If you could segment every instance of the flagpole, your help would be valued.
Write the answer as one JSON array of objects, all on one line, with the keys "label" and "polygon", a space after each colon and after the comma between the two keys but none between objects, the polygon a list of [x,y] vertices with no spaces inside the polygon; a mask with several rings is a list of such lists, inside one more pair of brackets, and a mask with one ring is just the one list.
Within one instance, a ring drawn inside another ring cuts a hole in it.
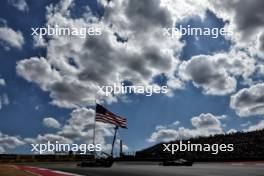
[{"label": "flagpole", "polygon": [[[95,100],[95,112],[94,119],[93,132],[93,144],[95,147],[95,135],[96,131],[95,133],[96,125],[96,104],[97,106],[96,102],[96,98]],[[95,153],[96,155],[96,152]]]},{"label": "flagpole", "polygon": [[115,129],[114,138],[113,139],[111,153],[112,158],[113,156],[114,144],[115,144],[116,136],[118,128],[117,124],[114,129]]}]

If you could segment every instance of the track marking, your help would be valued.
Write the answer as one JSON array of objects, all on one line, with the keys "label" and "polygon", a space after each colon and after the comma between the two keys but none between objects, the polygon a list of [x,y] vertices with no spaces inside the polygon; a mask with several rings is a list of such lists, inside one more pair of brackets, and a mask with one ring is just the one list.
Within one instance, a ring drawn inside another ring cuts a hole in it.
[{"label": "track marking", "polygon": [[241,166],[245,164],[241,163],[231,163],[231,165],[237,166]]},{"label": "track marking", "polygon": [[29,171],[23,170],[23,171],[33,175],[39,176],[43,176],[36,173],[34,173]]},{"label": "track marking", "polygon": [[6,165],[12,167],[16,169],[20,169],[16,166],[14,165]]},{"label": "track marking", "polygon": [[264,166],[264,163],[262,162],[257,163],[259,162],[240,162],[238,163],[230,163],[230,165],[239,166],[246,165],[244,166],[249,165],[262,166]]},{"label": "track marking", "polygon": [[53,171],[53,172],[61,174],[64,174],[68,176],[84,176],[82,175],[74,174],[61,171]]},{"label": "track marking", "polygon": [[78,175],[70,173],[64,172],[53,170],[48,169],[44,168],[37,167],[27,166],[15,166],[17,167],[21,170],[25,171],[32,174],[39,176],[80,176],[82,175]]},{"label": "track marking", "polygon": [[264,163],[256,163],[257,166],[264,166]]}]

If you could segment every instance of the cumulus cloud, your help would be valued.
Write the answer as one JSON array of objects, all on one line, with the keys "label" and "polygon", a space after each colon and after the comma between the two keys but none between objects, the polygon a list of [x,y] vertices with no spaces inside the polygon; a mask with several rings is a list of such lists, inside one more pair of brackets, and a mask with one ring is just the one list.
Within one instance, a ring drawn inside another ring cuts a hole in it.
[{"label": "cumulus cloud", "polygon": [[7,149],[12,149],[17,147],[20,146],[24,145],[26,143],[20,138],[22,137],[16,136],[12,136],[5,134],[4,135],[1,131],[0,134],[0,153],[4,153],[6,150]]},{"label": "cumulus cloud", "polygon": [[[4,106],[5,106],[9,104],[10,103],[8,95],[4,93],[5,94],[0,95],[0,111],[3,107]],[[0,87],[2,87],[6,85],[6,81],[4,79],[0,79]]]},{"label": "cumulus cloud", "polygon": [[164,141],[169,141],[177,139],[177,138],[179,135],[178,131],[173,129],[159,129],[159,130],[151,134],[150,138],[146,139],[150,142],[156,142],[161,140]]},{"label": "cumulus cloud", "polygon": [[257,115],[263,115],[264,113],[264,84],[262,83],[260,83],[247,88],[242,89],[235,94],[231,96],[230,103],[230,107],[235,110],[236,114],[242,117],[252,116]]},{"label": "cumulus cloud", "polygon": [[2,94],[4,95],[0,95],[0,111],[3,107],[4,106],[9,105],[10,101],[9,102],[9,98],[7,94]]},{"label": "cumulus cloud", "polygon": [[178,121],[173,122],[172,124],[164,125],[158,125],[154,128],[157,130],[165,129],[170,128],[175,128],[179,126],[180,122],[181,121],[176,120]]},{"label": "cumulus cloud", "polygon": [[234,91],[236,87],[236,80],[230,76],[228,74],[224,69],[216,69],[213,59],[207,56],[195,56],[190,60],[186,62],[186,66],[185,70],[186,76],[187,76],[192,80],[194,85],[197,87],[201,87],[204,89],[204,93],[206,94],[217,95],[224,95],[230,93]]},{"label": "cumulus cloud", "polygon": [[253,131],[260,130],[264,129],[264,120],[262,120],[257,123],[257,124],[249,126],[248,128],[243,131]]},{"label": "cumulus cloud", "polygon": [[42,47],[44,48],[48,45],[47,44],[44,38],[42,37],[37,36],[33,36],[33,46],[37,48],[37,47],[41,47],[40,48]]},{"label": "cumulus cloud", "polygon": [[25,138],[24,141],[30,144],[44,144],[48,142],[49,140],[51,143],[55,143],[57,141],[61,143],[68,144],[74,143],[73,142],[72,140],[56,134],[48,134],[40,135],[40,134],[35,138]]},{"label": "cumulus cloud", "polygon": [[6,85],[6,81],[4,79],[0,79],[0,86],[5,86]]},{"label": "cumulus cloud", "polygon": [[58,82],[60,81],[60,77],[58,72],[54,69],[53,69],[46,59],[42,57],[39,58],[35,57],[31,57],[33,58],[23,60],[18,62],[16,69],[18,74],[19,75],[26,79],[26,80],[30,82],[34,82],[40,85],[40,87],[44,90],[48,89],[48,87],[57,81]]},{"label": "cumulus cloud", "polygon": [[254,53],[255,51],[257,55],[264,59],[264,32],[260,33],[259,32],[258,38],[256,44],[254,43],[256,46],[256,50],[255,48],[251,50],[253,50]]},{"label": "cumulus cloud", "polygon": [[[115,21],[115,24],[120,23],[125,21],[127,17],[122,14],[126,10],[131,12],[134,11],[132,19],[134,18],[142,23],[143,19],[139,19],[139,17],[147,18],[151,20],[151,22],[155,22],[155,20],[159,20],[167,16],[173,21],[173,23],[187,19],[194,16],[199,16],[203,17],[208,6],[208,1],[201,3],[194,1],[187,1],[173,0],[175,1],[167,0],[148,0],[143,2],[138,0],[134,1],[130,1],[116,0],[109,2],[105,0],[99,0],[104,6],[107,10],[107,12],[112,12],[112,14],[107,14],[108,20]],[[121,24],[119,27],[127,27]],[[126,8],[129,3],[130,7],[126,9]],[[157,11],[153,11],[152,9],[157,9]],[[122,9],[119,12],[118,9]],[[137,8],[132,9],[136,6]],[[164,22],[168,21],[166,19]],[[160,23],[160,21],[157,22]]]},{"label": "cumulus cloud", "polygon": [[172,126],[176,127],[180,124],[180,120],[179,122],[178,120],[174,122],[173,121]]},{"label": "cumulus cloud", "polygon": [[24,41],[23,34],[19,31],[15,31],[12,29],[8,27],[0,27],[0,44],[5,48],[3,49],[9,50],[11,46],[12,47],[19,49],[21,49],[24,43]]},{"label": "cumulus cloud", "polygon": [[242,127],[246,127],[251,125],[251,121],[248,121],[239,125]]},{"label": "cumulus cloud", "polygon": [[[235,47],[243,48],[249,51],[253,55],[261,53],[263,58],[263,50],[261,50],[262,37],[259,37],[263,32],[264,23],[263,19],[264,15],[263,8],[263,1],[255,0],[250,1],[240,0],[235,0],[223,1],[218,0],[214,1],[209,1],[210,5],[208,7],[219,17],[230,22],[229,25],[234,29],[233,35],[231,37],[235,44]],[[258,42],[261,45],[257,45]]]},{"label": "cumulus cloud", "polygon": [[191,80],[196,87],[203,89],[203,93],[211,95],[224,95],[229,94],[235,91],[237,82],[236,79],[237,76],[242,76],[245,80],[249,78],[249,76],[253,74],[256,68],[255,61],[244,53],[240,52],[231,51],[230,53],[221,53],[213,55],[200,55],[192,57],[189,61],[185,61],[181,64],[179,73],[183,80]]},{"label": "cumulus cloud", "polygon": [[90,140],[88,141],[91,142],[93,135],[94,115],[94,110],[90,109],[82,108],[80,109],[76,109],[71,113],[71,117],[63,127],[61,131],[58,132],[59,134],[68,138],[75,139],[79,140],[80,139]]},{"label": "cumulus cloud", "polygon": [[208,128],[215,127],[216,129],[220,127],[221,127],[221,123],[220,120],[225,118],[225,116],[215,116],[209,113],[205,114],[203,113],[198,116],[192,118],[191,121],[193,127],[198,128]]},{"label": "cumulus cloud", "polygon": [[209,5],[208,1],[206,0],[202,2],[204,3],[200,3],[197,1],[186,0],[188,1],[175,0],[171,1],[172,0],[161,0],[161,6],[163,6],[167,8],[172,15],[174,22],[182,21],[182,20],[190,18],[194,16],[199,16],[203,18],[205,15],[205,13]]},{"label": "cumulus cloud", "polygon": [[1,154],[5,153],[5,149],[4,148],[0,146],[0,154]]},{"label": "cumulus cloud", "polygon": [[235,129],[231,129],[226,132],[228,134],[236,133],[238,131]]},{"label": "cumulus cloud", "polygon": [[[94,127],[94,118],[95,114],[94,110],[85,108],[79,108],[74,110],[73,110],[70,117],[64,125],[61,125],[53,118],[48,118],[44,119],[43,123],[47,126],[52,127],[58,127],[60,125],[60,129],[55,133],[40,134],[35,138],[25,138],[24,141],[31,144],[34,143],[46,143],[49,141],[54,143],[57,141],[61,143],[68,143],[70,144],[75,142],[79,142],[89,144],[93,143]],[[114,129],[112,125],[99,122],[96,122],[95,131],[95,137],[96,135],[95,142],[97,144],[102,144],[102,151],[109,151],[111,148],[111,144],[108,143],[106,139],[113,136]],[[127,146],[124,147],[127,148]]]},{"label": "cumulus cloud", "polygon": [[263,27],[264,27],[264,23],[263,18],[264,14],[263,9],[264,4],[263,1],[256,0],[248,1],[242,0],[238,0],[222,1],[218,0],[216,1],[210,1],[211,5],[213,5],[213,10],[222,18],[232,20],[230,21],[236,24],[236,26],[237,30],[242,32],[244,38],[245,36],[250,37],[253,35]]},{"label": "cumulus cloud", "polygon": [[[94,120],[95,114],[94,110],[90,109],[82,108],[80,108],[75,110],[71,113],[71,117],[68,121],[63,127],[61,131],[58,132],[59,135],[75,140],[79,140],[84,141],[88,143],[92,143],[94,131]],[[111,125],[99,122],[96,122],[95,131],[96,138],[95,139],[95,143],[103,144],[102,145],[104,149],[107,147],[106,138],[112,136],[113,134],[113,126]]]},{"label": "cumulus cloud", "polygon": [[55,119],[51,117],[46,117],[48,118],[44,118],[43,121],[43,125],[47,127],[58,129],[61,127],[61,124]]},{"label": "cumulus cloud", "polygon": [[223,115],[224,116],[215,116],[209,113],[205,114],[203,113],[198,116],[192,117],[191,119],[191,123],[193,127],[192,129],[181,127],[177,129],[173,128],[165,128],[163,125],[163,128],[156,128],[156,131],[152,133],[150,137],[146,140],[150,142],[155,142],[162,141],[166,142],[174,140],[187,139],[202,136],[206,136],[223,133],[223,131],[220,120],[227,118]]},{"label": "cumulus cloud", "polygon": [[16,8],[21,11],[27,11],[28,9],[28,5],[26,1],[27,0],[8,0],[8,3]]}]

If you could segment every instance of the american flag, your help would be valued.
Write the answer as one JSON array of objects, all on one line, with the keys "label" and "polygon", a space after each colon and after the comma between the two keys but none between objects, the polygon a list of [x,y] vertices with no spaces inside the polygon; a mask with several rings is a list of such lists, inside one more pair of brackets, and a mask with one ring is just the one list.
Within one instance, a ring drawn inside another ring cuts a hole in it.
[{"label": "american flag", "polygon": [[122,128],[127,128],[127,123],[126,119],[116,115],[108,110],[102,106],[98,104],[96,104],[96,115],[95,120],[99,122],[114,124],[115,125]]}]

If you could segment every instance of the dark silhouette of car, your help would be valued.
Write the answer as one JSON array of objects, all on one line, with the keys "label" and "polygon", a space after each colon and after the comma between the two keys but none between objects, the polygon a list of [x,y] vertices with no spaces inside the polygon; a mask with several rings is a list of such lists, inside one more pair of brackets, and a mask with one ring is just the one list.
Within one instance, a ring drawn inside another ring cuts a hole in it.
[{"label": "dark silhouette of car", "polygon": [[114,161],[113,157],[109,155],[104,153],[107,157],[103,158],[103,157],[98,158],[94,158],[93,160],[86,161],[82,161],[82,162],[77,164],[77,166],[84,167],[111,167],[113,165]]},{"label": "dark silhouette of car", "polygon": [[164,161],[158,165],[167,166],[191,166],[194,164],[192,163],[194,162],[183,159],[180,159],[176,160],[168,160]]},{"label": "dark silhouette of car", "polygon": [[77,164],[77,166],[84,167],[111,167],[113,164],[113,160],[111,159],[93,159],[95,160],[87,161],[82,161],[82,162]]}]

